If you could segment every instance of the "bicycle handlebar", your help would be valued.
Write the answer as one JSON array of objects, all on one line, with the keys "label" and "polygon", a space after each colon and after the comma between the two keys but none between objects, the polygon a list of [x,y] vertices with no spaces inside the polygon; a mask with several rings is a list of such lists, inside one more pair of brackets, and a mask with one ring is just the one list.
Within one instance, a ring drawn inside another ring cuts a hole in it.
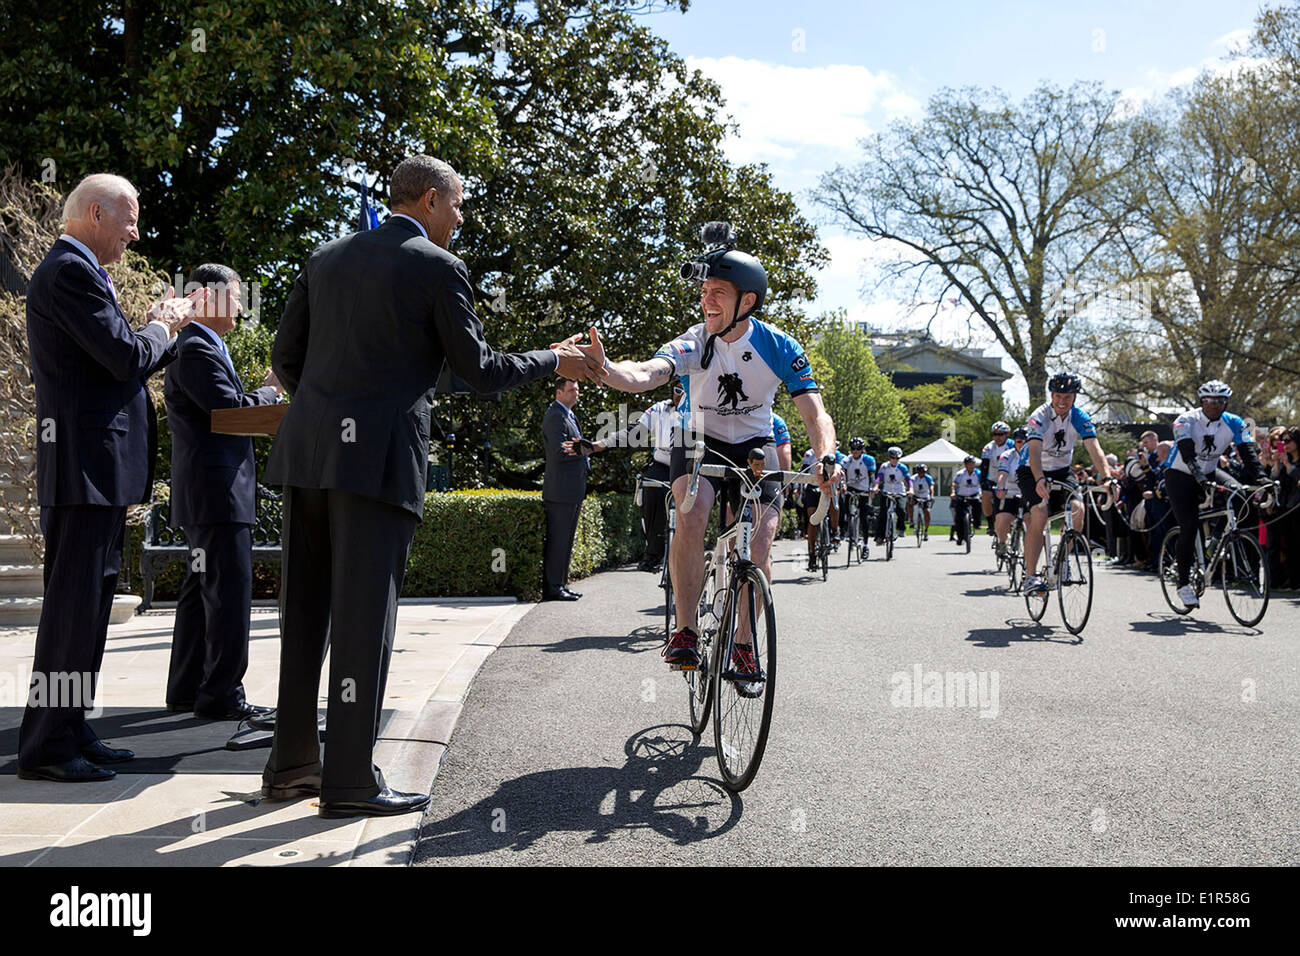
[{"label": "bicycle handlebar", "polygon": [[[784,488],[791,485],[820,485],[817,476],[807,472],[773,471],[763,471],[756,479],[750,469],[736,465],[703,464],[705,449],[704,442],[697,440],[688,455],[693,458],[695,463],[690,474],[687,490],[680,507],[680,512],[687,513],[693,509],[697,497],[700,476],[713,477],[724,477],[729,473],[736,474],[752,486],[769,480],[779,480]],[[830,495],[823,494],[816,510],[809,519],[812,524],[819,525],[830,508]],[[826,456],[822,461],[823,473],[828,475],[834,464],[834,457]]]}]

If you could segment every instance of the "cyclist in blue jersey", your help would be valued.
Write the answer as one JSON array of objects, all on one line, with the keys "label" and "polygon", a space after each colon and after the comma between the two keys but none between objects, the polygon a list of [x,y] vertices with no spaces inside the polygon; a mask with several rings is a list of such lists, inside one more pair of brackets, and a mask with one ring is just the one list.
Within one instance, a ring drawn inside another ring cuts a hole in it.
[{"label": "cyclist in blue jersey", "polygon": [[[843,466],[845,474],[845,495],[854,495],[858,501],[860,556],[861,560],[868,560],[872,509],[870,503],[870,495],[876,471],[876,460],[865,452],[865,440],[860,437],[853,437],[849,443],[851,455]],[[847,512],[848,503],[846,498],[844,507]]]},{"label": "cyclist in blue jersey", "polygon": [[928,540],[928,531],[930,524],[931,509],[934,498],[934,479],[928,472],[927,464],[918,463],[912,479],[912,496],[908,502],[908,521],[913,522],[913,502],[916,507],[914,528],[917,523],[922,525],[922,540]]},{"label": "cyclist in blue jersey", "polygon": [[1012,445],[1001,452],[998,460],[995,464],[996,484],[995,526],[998,540],[997,551],[999,557],[1005,553],[1009,533],[1015,518],[1023,512],[1023,502],[1018,484],[1013,475],[1018,467],[1020,454],[1028,438],[1027,428],[1020,426],[1011,433]]},{"label": "cyclist in blue jersey", "polygon": [[[1025,565],[1028,572],[1023,587],[1026,594],[1044,594],[1047,587],[1038,572],[1043,540],[1043,531],[1051,512],[1058,512],[1064,507],[1066,492],[1057,489],[1048,496],[1044,480],[1048,478],[1077,487],[1071,467],[1076,439],[1082,439],[1092,461],[1097,479],[1103,481],[1115,476],[1106,458],[1089,415],[1075,404],[1082,380],[1074,373],[1062,371],[1052,375],[1047,384],[1050,400],[1035,410],[1029,417],[1026,428],[1028,438],[1022,451],[1017,476],[1026,510]],[[1072,499],[1073,525],[1082,529],[1084,515],[1082,503]]]},{"label": "cyclist in blue jersey", "polygon": [[[988,534],[994,534],[995,526],[994,516],[997,512],[994,497],[997,481],[997,467],[1000,456],[1012,446],[1009,423],[999,420],[991,426],[992,438],[984,447],[981,452],[979,467],[981,478],[981,506],[983,515],[988,519]],[[973,525],[978,528],[978,518]]]},{"label": "cyclist in blue jersey", "polygon": [[965,539],[960,532],[964,525],[958,519],[960,512],[966,515],[965,532],[973,534],[974,521],[981,494],[981,476],[976,467],[976,459],[971,455],[966,455],[963,461],[963,468],[957,470],[954,474],[950,491],[950,499],[953,515],[953,528],[957,545],[964,545]]},{"label": "cyclist in blue jersey", "polygon": [[[779,464],[773,434],[772,408],[777,388],[783,385],[792,396],[817,459],[815,470],[823,494],[839,478],[837,465],[824,474],[821,459],[834,455],[835,426],[825,409],[805,351],[790,335],[758,318],[767,293],[767,275],[760,262],[724,240],[683,267],[683,276],[700,282],[700,306],[703,320],[661,347],[650,360],[609,362],[597,332],[583,351],[607,370],[603,383],[620,391],[639,392],[657,388],[677,373],[686,385],[682,427],[673,449],[671,471],[674,494],[680,507],[694,461],[688,455],[698,438],[706,444],[704,463],[724,463],[723,457],[743,468],[751,448],[763,448],[770,470]],[[704,538],[714,499],[726,490],[726,521],[731,522],[739,502],[739,487],[701,475],[696,506],[688,512],[679,512],[669,560],[675,599],[677,628],[663,653],[668,664],[698,665],[697,607],[704,575]],[[765,482],[763,492],[764,507],[755,515],[751,557],[771,579],[770,549],[779,520],[780,488],[777,482]],[[754,668],[747,618],[742,615],[733,665],[744,673]]]},{"label": "cyclist in blue jersey", "polygon": [[1231,476],[1221,472],[1216,478],[1220,457],[1235,445],[1243,465],[1242,477],[1245,484],[1256,484],[1263,476],[1253,436],[1239,416],[1225,412],[1232,390],[1225,382],[1215,380],[1204,383],[1198,390],[1200,408],[1185,412],[1176,419],[1174,426],[1175,444],[1164,461],[1166,494],[1180,531],[1176,548],[1178,597],[1187,607],[1199,607],[1195,589],[1190,584],[1190,567],[1194,557],[1199,506],[1207,486],[1231,480]]},{"label": "cyclist in blue jersey", "polygon": [[[880,493],[881,507],[877,510],[875,540],[877,544],[884,544],[884,539],[888,502],[883,496],[883,492],[905,497],[912,492],[912,480],[907,466],[901,463],[902,451],[898,446],[892,446],[887,449],[888,461],[878,469],[876,481],[877,489]],[[906,529],[906,515],[901,499],[896,506],[897,532],[900,536]]]}]

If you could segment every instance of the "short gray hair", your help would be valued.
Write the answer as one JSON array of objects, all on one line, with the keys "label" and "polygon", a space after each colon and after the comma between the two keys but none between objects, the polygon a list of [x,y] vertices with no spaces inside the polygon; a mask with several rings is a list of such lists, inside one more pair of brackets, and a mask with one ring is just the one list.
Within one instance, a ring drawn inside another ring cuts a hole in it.
[{"label": "short gray hair", "polygon": [[428,155],[420,154],[405,159],[396,167],[391,177],[389,187],[389,207],[409,204],[416,201],[431,189],[435,189],[441,194],[452,193],[460,178],[448,163]]},{"label": "short gray hair", "polygon": [[235,270],[228,266],[216,263],[206,263],[196,267],[190,274],[187,285],[187,289],[191,286],[198,288],[217,285],[228,286],[241,281]]},{"label": "short gray hair", "polygon": [[83,218],[93,203],[97,203],[115,208],[120,200],[128,197],[138,202],[138,193],[130,181],[118,175],[106,173],[96,173],[84,177],[67,197],[63,209],[64,222]]}]

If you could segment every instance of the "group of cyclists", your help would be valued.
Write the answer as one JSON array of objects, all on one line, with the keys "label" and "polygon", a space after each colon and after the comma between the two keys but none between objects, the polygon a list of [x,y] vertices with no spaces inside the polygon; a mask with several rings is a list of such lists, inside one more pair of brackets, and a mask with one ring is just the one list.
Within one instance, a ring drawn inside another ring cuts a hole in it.
[{"label": "group of cyclists", "polygon": [[[696,439],[704,441],[704,463],[741,463],[758,454],[767,473],[792,469],[789,428],[772,410],[776,391],[784,384],[802,419],[811,446],[800,465],[817,476],[818,488],[806,490],[802,506],[810,514],[823,494],[834,496],[830,517],[836,536],[848,496],[857,497],[862,558],[869,554],[868,537],[880,543],[886,527],[883,499],[897,502],[899,527],[921,520],[927,538],[935,483],[924,464],[909,471],[899,446],[890,446],[880,467],[860,436],[850,439],[848,456],[842,453],[804,348],[790,335],[759,318],[767,292],[767,273],[756,258],[723,241],[682,268],[683,276],[699,281],[702,319],[644,361],[609,361],[597,342],[608,386],[628,392],[649,392],[674,380],[681,391],[668,471],[675,499],[682,500]],[[1022,427],[996,422],[979,461],[968,455],[949,488],[954,506],[973,520],[961,523],[968,535],[982,514],[991,524],[1001,551],[1016,515],[1025,520],[1025,591],[1032,594],[1045,588],[1039,565],[1043,525],[1064,506],[1075,481],[1071,467],[1076,444],[1082,441],[1100,482],[1119,478],[1103,452],[1090,416],[1075,403],[1082,384],[1078,375],[1065,370],[1049,377],[1047,401],[1034,410]],[[1166,462],[1169,500],[1183,534],[1177,555],[1179,596],[1190,608],[1198,602],[1187,582],[1198,507],[1222,453],[1234,444],[1247,468],[1247,481],[1262,476],[1252,437],[1239,416],[1225,412],[1231,388],[1213,380],[1200,387],[1201,407],[1181,415],[1175,424],[1176,443]],[[688,668],[698,663],[696,615],[704,566],[704,536],[713,501],[721,495],[728,504],[727,522],[733,520],[739,490],[720,479],[702,478],[696,507],[678,517],[668,561],[676,603],[675,627],[663,652],[666,662]],[[770,580],[771,552],[783,503],[778,475],[763,483],[761,514],[754,516],[752,558]],[[745,640],[738,640],[731,664],[741,673],[754,664]],[[807,531],[810,569],[816,552],[815,528]],[[1084,517],[1080,500],[1069,500],[1078,526]]]}]

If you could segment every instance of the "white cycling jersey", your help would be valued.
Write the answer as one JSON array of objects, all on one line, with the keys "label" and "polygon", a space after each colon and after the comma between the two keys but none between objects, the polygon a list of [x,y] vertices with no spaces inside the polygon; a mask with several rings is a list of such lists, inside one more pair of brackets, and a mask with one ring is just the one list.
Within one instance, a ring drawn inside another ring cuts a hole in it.
[{"label": "white cycling jersey", "polygon": [[1020,498],[1021,494],[1018,482],[1016,478],[1016,473],[1020,460],[1020,452],[1015,449],[1014,445],[999,456],[997,463],[997,473],[1006,472],[1008,477],[1004,484],[1004,498]]},{"label": "white cycling jersey", "polygon": [[[1026,426],[1029,439],[1039,439],[1042,443],[1040,462],[1044,471],[1054,470],[1069,467],[1077,438],[1096,438],[1096,431],[1089,415],[1074,405],[1065,417],[1057,417],[1050,403],[1042,404],[1029,418]],[[1020,455],[1020,464],[1028,467],[1029,441],[1026,441]]]},{"label": "white cycling jersey", "polygon": [[877,485],[887,493],[894,494],[906,494],[911,488],[910,474],[907,466],[901,463],[895,465],[888,463],[880,467],[877,473]]},{"label": "white cycling jersey", "polygon": [[1224,412],[1217,421],[1210,421],[1199,408],[1180,415],[1174,425],[1175,444],[1164,463],[1168,469],[1190,474],[1189,468],[1177,446],[1177,442],[1183,439],[1192,439],[1196,445],[1197,466],[1203,476],[1209,476],[1217,469],[1219,458],[1233,445],[1251,443],[1255,439],[1245,428],[1243,420],[1238,416]]},{"label": "white cycling jersey", "polygon": [[933,489],[934,479],[928,472],[924,474],[919,474],[914,477],[912,481],[912,490],[915,497],[918,501],[929,501],[933,499]]},{"label": "white cycling jersey", "polygon": [[804,348],[788,334],[760,320],[751,318],[744,334],[734,342],[724,342],[721,337],[715,338],[713,358],[708,369],[701,368],[700,362],[709,334],[701,322],[661,347],[654,357],[669,360],[685,384],[685,396],[680,409],[683,428],[729,444],[773,436],[772,403],[778,388],[783,382],[792,396],[818,390]]},{"label": "white cycling jersey", "polygon": [[1014,449],[1014,441],[1008,437],[1000,444],[993,439],[985,445],[981,452],[981,459],[989,460],[990,468],[987,479],[991,481],[996,481],[997,464],[1002,454],[1008,449]]},{"label": "white cycling jersey", "polygon": [[953,481],[958,497],[979,497],[981,491],[980,484],[980,473],[978,469],[968,472],[964,468],[956,472]]},{"label": "white cycling jersey", "polygon": [[847,485],[850,490],[861,493],[870,491],[871,476],[875,470],[875,461],[873,457],[864,454],[859,457],[850,457],[843,467],[847,478]]}]

